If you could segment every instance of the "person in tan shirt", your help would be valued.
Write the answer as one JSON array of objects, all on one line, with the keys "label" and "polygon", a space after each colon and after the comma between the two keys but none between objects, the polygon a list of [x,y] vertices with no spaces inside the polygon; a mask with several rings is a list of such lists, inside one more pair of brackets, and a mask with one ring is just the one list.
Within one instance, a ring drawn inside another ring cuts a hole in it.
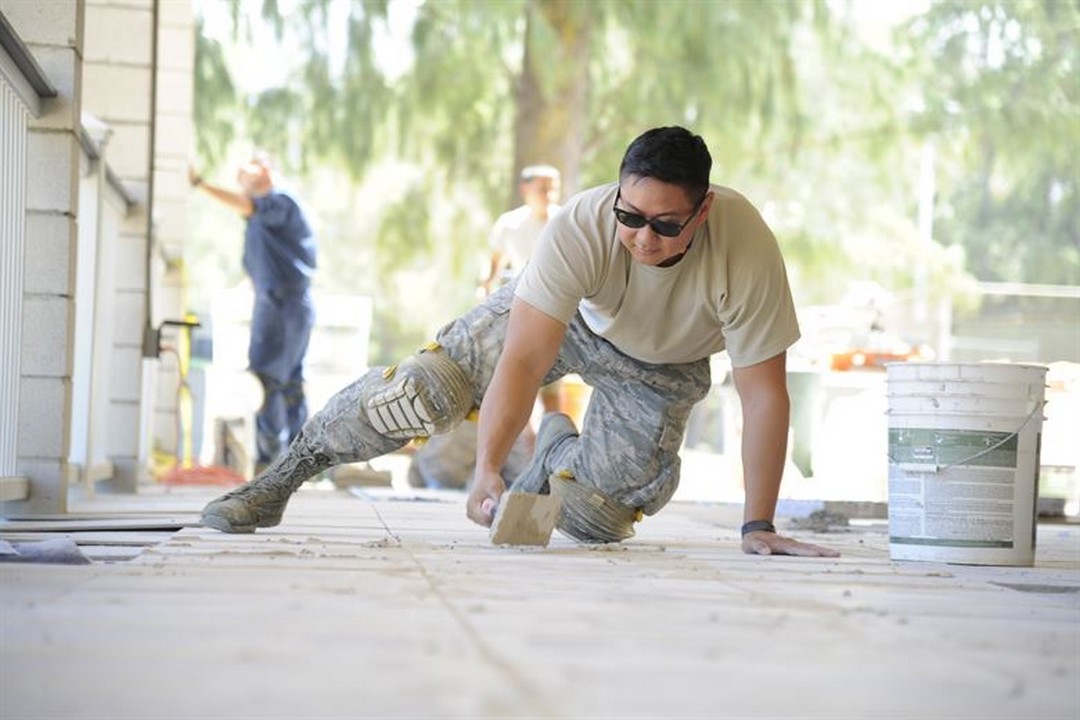
[{"label": "person in tan shirt", "polygon": [[310,421],[284,461],[252,483],[206,506],[203,523],[233,533],[277,524],[292,492],[319,468],[368,458],[393,450],[414,437],[446,432],[479,406],[476,470],[465,506],[468,517],[482,526],[490,525],[507,484],[499,472],[517,435],[527,422],[540,385],[574,372],[592,387],[592,397],[580,430],[565,414],[548,412],[542,421],[532,462],[509,489],[516,491],[557,493],[561,499],[557,529],[581,542],[619,542],[634,535],[634,524],[662,509],[678,488],[680,449],[689,412],[710,388],[709,356],[727,351],[743,411],[742,456],[746,491],[742,548],[747,553],[835,556],[835,551],[778,534],[772,524],[785,456],[790,409],[785,372],[786,351],[800,335],[778,242],[753,205],[735,190],[710,184],[711,158],[703,139],[682,127],[660,127],[645,132],[627,147],[616,182],[577,193],[548,223],[522,276],[437,333],[436,342],[392,369],[375,369],[340,392]]}]

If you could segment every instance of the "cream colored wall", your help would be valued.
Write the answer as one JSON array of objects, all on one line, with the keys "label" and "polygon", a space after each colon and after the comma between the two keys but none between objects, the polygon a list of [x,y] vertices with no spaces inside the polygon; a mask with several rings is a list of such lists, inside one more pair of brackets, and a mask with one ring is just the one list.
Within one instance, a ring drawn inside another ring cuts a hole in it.
[{"label": "cream colored wall", "polygon": [[[178,265],[187,231],[186,204],[186,176],[192,99],[193,15],[190,0],[87,0],[83,109],[107,123],[114,132],[109,142],[109,164],[138,204],[123,223],[116,263],[115,327],[110,378],[111,405],[107,447],[116,475],[114,483],[119,489],[131,490],[146,479],[149,451],[155,447],[175,453],[175,363],[170,356],[148,360],[143,357],[143,340],[147,319],[155,329],[163,320],[183,317],[183,303]],[[152,231],[147,214],[153,215]],[[157,28],[155,64],[155,22]]]},{"label": "cream colored wall", "polygon": [[186,170],[190,133],[194,20],[190,0],[0,0],[1,10],[60,94],[43,104],[42,116],[30,121],[28,142],[26,284],[23,303],[24,340],[21,355],[18,456],[18,473],[30,480],[28,500],[2,504],[3,516],[66,511],[71,470],[67,464],[72,416],[75,269],[77,242],[81,114],[89,112],[111,128],[107,162],[134,203],[120,224],[115,252],[108,258],[116,283],[110,303],[114,309],[108,368],[109,403],[106,449],[115,470],[115,489],[133,491],[146,477],[148,450],[156,445],[170,452],[176,443],[173,404],[176,374],[171,360],[144,359],[142,348],[149,304],[151,325],[183,316],[178,268],[186,233]]},{"label": "cream colored wall", "polygon": [[25,278],[22,307],[23,332],[20,358],[17,457],[17,473],[29,480],[28,499],[3,504],[3,515],[65,512],[67,504],[68,470],[66,462],[70,420],[74,310],[73,297],[77,240],[78,202],[80,72],[82,59],[83,7],[81,0],[0,0],[0,9],[58,92],[57,98],[42,101],[40,117],[29,119],[27,148]]},{"label": "cream colored wall", "polygon": [[83,110],[107,124],[111,131],[108,154],[109,165],[137,204],[121,224],[116,254],[105,261],[115,263],[111,271],[116,279],[112,304],[115,312],[109,379],[109,417],[105,452],[113,462],[116,484],[122,489],[133,489],[139,480],[142,464],[138,457],[143,378],[142,335],[146,320],[146,282],[145,263],[148,229],[147,207],[150,189],[150,150],[152,77],[153,7],[151,0],[86,0]]},{"label": "cream colored wall", "polygon": [[[194,45],[194,14],[190,0],[161,0],[158,11],[157,84],[154,141],[154,198],[153,209],[156,243],[155,254],[160,260],[155,267],[153,297],[153,316],[155,324],[165,319],[182,319],[185,308],[180,264],[189,232],[187,209],[190,193],[187,172],[193,136],[192,123]],[[161,356],[149,436],[157,440],[159,446],[176,454],[176,407],[177,371],[172,356]],[[166,331],[164,341],[175,341],[177,331]]]}]

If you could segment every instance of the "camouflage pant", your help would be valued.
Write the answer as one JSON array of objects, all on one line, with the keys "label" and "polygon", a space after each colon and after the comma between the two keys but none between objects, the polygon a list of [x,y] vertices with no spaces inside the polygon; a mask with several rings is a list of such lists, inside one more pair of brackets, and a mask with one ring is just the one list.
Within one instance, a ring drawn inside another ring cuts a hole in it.
[{"label": "camouflage pant", "polygon": [[[650,364],[629,357],[591,331],[578,314],[571,322],[555,363],[543,382],[548,383],[570,373],[577,373],[593,389],[579,437],[558,445],[559,458],[548,458],[547,465],[571,471],[580,484],[595,487],[614,501],[652,515],[668,502],[678,486],[680,466],[679,452],[690,410],[710,389],[709,359],[683,364]],[[378,434],[360,408],[366,389],[383,382],[381,368],[375,368],[331,398],[326,407],[311,418],[303,433],[308,447],[316,447],[339,463],[367,460],[399,448],[404,442]],[[449,357],[463,369],[473,388],[474,403],[479,407],[503,347],[514,284],[499,289],[483,303],[441,329],[435,338]]]}]

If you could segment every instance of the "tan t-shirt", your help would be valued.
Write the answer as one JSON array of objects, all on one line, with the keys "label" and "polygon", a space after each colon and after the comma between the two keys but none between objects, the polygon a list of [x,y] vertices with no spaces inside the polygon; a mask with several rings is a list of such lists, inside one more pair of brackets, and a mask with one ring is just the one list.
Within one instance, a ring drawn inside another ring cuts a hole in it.
[{"label": "tan t-shirt", "polygon": [[[522,205],[499,216],[493,226],[489,239],[490,249],[499,251],[505,256],[510,274],[517,275],[526,265],[538,241],[539,236],[547,221],[536,218],[528,205]],[[553,204],[548,207],[548,218],[559,212],[559,206]]]},{"label": "tan t-shirt", "polygon": [[784,264],[775,238],[751,202],[730,188],[711,186],[715,197],[706,223],[699,227],[685,256],[671,268],[650,267],[634,261],[618,240],[613,207],[618,186],[617,182],[584,191],[570,199],[547,225],[515,291],[517,297],[566,324],[579,309],[587,326],[627,355],[649,363],[682,363],[698,360],[726,349],[734,367],[744,367],[769,359],[790,347],[800,335]]}]

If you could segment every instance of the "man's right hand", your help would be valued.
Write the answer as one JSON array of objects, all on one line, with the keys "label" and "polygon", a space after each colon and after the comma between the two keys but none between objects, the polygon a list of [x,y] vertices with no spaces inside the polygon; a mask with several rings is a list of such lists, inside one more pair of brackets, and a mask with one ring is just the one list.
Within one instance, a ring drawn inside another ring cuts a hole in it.
[{"label": "man's right hand", "polygon": [[478,468],[466,504],[467,515],[469,519],[478,524],[487,527],[491,526],[500,497],[506,490],[505,482],[500,474],[496,472],[481,472]]}]

